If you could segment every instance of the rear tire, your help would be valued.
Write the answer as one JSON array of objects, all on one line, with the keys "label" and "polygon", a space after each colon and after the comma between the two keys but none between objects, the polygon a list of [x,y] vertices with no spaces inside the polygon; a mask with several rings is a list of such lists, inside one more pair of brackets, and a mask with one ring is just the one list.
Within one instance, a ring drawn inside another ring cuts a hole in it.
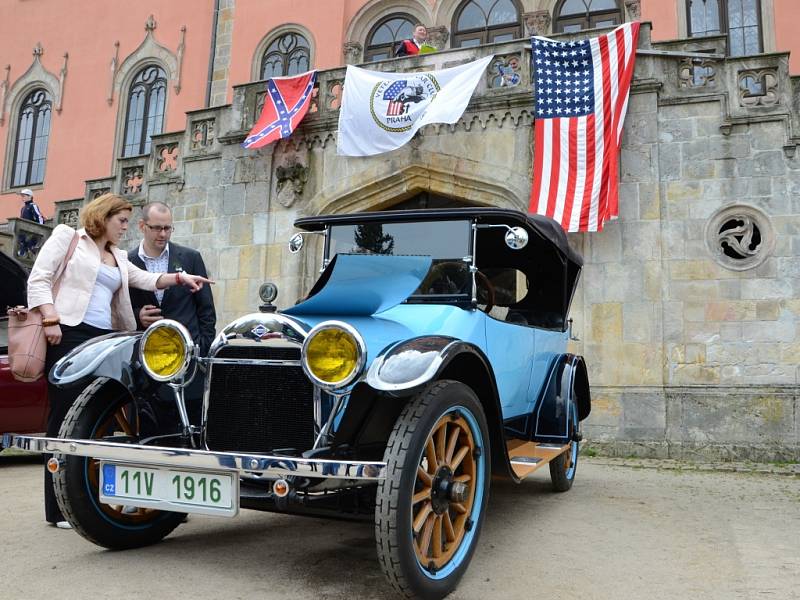
[{"label": "rear tire", "polygon": [[442,598],[454,590],[467,568],[476,547],[488,498],[491,460],[488,431],[483,410],[475,393],[461,382],[443,380],[431,385],[409,402],[400,415],[390,436],[384,456],[387,466],[386,478],[378,483],[375,514],[377,551],[380,564],[390,584],[399,592],[408,597],[431,599]]},{"label": "rear tire", "polygon": [[570,448],[549,463],[553,491],[564,492],[569,490],[572,486],[575,476],[578,458],[579,446],[579,442],[576,438],[579,431],[579,426],[577,416],[577,410],[574,404],[570,402]]},{"label": "rear tire", "polygon": [[[64,466],[54,476],[56,496],[63,515],[78,533],[91,542],[110,549],[125,549],[145,546],[160,541],[180,524],[185,515],[181,513],[137,508],[132,512],[123,512],[123,506],[103,504],[98,500],[99,461],[81,456],[66,456]],[[116,442],[138,443],[143,430],[150,424],[154,426],[150,416],[137,405],[126,389],[107,378],[99,378],[87,387],[77,399],[67,414],[58,437],[74,439],[112,439]]]}]

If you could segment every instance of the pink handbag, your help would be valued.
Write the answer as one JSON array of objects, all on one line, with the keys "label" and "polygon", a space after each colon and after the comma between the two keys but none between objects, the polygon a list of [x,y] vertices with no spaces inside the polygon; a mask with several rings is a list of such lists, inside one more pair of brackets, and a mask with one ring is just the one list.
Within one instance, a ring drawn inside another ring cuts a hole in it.
[{"label": "pink handbag", "polygon": [[[23,306],[17,306],[8,308],[8,350],[9,360],[12,376],[17,380],[23,382],[32,382],[41,378],[44,373],[46,351],[47,347],[41,313],[36,309],[29,309]],[[62,276],[67,264],[72,256],[79,239],[77,231],[72,240],[67,253],[58,273],[53,289],[54,302],[60,286]]]}]

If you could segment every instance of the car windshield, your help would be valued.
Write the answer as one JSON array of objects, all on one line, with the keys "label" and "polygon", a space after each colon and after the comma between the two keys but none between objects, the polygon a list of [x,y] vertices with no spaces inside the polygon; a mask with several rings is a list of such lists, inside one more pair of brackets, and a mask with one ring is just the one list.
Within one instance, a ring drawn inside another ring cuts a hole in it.
[{"label": "car windshield", "polygon": [[471,278],[468,263],[463,260],[470,252],[471,222],[466,220],[451,221],[430,221],[407,223],[366,223],[355,225],[335,225],[330,228],[327,256],[329,260],[338,254],[426,255],[432,258],[433,264],[425,279],[411,297],[436,297],[469,295],[471,291]]}]

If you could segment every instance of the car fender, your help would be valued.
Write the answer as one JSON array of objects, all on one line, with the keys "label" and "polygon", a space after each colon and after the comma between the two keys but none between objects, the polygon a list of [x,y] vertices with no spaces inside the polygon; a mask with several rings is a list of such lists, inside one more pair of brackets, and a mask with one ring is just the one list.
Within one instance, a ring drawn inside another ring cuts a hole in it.
[{"label": "car fender", "polygon": [[535,409],[533,439],[544,442],[561,442],[569,440],[569,420],[570,410],[577,410],[578,420],[583,420],[589,415],[591,408],[588,378],[585,363],[582,357],[570,354],[561,354],[554,363],[543,391],[542,396]]},{"label": "car fender", "polygon": [[135,373],[138,369],[138,344],[143,332],[116,332],[89,340],[72,350],[55,364],[49,374],[49,381],[55,385],[65,387],[75,385],[99,377],[106,377],[117,381],[131,391],[137,387]]}]

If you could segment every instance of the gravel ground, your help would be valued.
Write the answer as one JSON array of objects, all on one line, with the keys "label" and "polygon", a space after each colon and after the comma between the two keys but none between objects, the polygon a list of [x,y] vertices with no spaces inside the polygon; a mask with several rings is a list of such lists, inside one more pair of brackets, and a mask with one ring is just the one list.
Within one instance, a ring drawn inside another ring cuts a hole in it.
[{"label": "gravel ground", "polygon": [[[476,555],[453,600],[490,598],[612,600],[673,599],[688,600],[800,600],[800,465],[692,465],[678,462],[581,457],[575,486],[565,494],[552,494],[547,473],[539,473],[520,485],[493,481],[488,515]],[[233,520],[194,516],[161,544],[133,551],[111,552],[96,547],[73,533],[44,525],[41,495],[41,468],[36,457],[2,454],[0,458],[0,587],[4,598],[53,599],[177,599],[322,598],[327,599],[392,598],[377,564],[372,526],[246,511]]]}]

